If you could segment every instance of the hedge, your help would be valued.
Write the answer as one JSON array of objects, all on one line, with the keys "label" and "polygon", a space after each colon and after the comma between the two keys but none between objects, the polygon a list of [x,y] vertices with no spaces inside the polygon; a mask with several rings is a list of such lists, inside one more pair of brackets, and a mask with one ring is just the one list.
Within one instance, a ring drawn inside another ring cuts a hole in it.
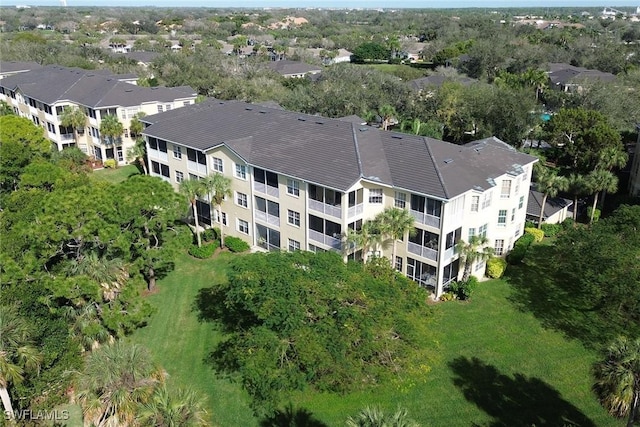
[{"label": "hedge", "polygon": [[549,237],[553,237],[560,233],[563,229],[563,226],[560,224],[549,224],[545,223],[541,225],[541,229],[544,233],[544,235]]},{"label": "hedge", "polygon": [[506,259],[509,264],[518,264],[523,260],[530,245],[534,242],[535,238],[533,234],[529,233],[526,233],[518,239],[515,243],[513,248],[508,254]]},{"label": "hedge", "polygon": [[546,234],[541,229],[533,228],[525,228],[525,233],[526,233],[534,236],[535,242],[541,242]]},{"label": "hedge", "polygon": [[215,228],[210,228],[201,233],[201,237],[203,241],[207,242],[211,242],[217,240],[219,235]]},{"label": "hedge", "polygon": [[507,261],[505,259],[497,257],[489,259],[486,264],[486,275],[491,278],[497,279],[501,277],[506,269],[507,265]]},{"label": "hedge", "polygon": [[199,247],[196,245],[192,245],[189,249],[189,254],[197,258],[202,259],[208,258],[212,256],[215,251],[219,246],[219,241],[214,241],[214,242],[206,244]]},{"label": "hedge", "polygon": [[248,243],[239,238],[231,236],[229,236],[224,239],[225,246],[232,252],[243,252],[248,251],[250,247]]}]

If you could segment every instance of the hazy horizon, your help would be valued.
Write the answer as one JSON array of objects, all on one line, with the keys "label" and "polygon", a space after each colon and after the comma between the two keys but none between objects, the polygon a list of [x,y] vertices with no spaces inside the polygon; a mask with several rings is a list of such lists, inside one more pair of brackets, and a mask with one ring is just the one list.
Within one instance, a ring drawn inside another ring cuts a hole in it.
[{"label": "hazy horizon", "polygon": [[[640,0],[618,0],[613,4],[604,4],[599,0],[534,0],[528,3],[521,0],[452,0],[448,1],[438,0],[407,0],[398,2],[390,6],[388,1],[368,0],[278,0],[262,1],[258,0],[220,1],[195,0],[179,4],[174,0],[158,0],[154,1],[144,0],[66,0],[67,6],[122,7],[168,7],[172,8],[189,7],[230,8],[353,8],[379,9],[422,8],[448,9],[455,8],[538,8],[543,7],[550,8],[573,7],[579,8],[610,7],[640,7]],[[33,7],[42,6],[60,6],[60,0],[37,0],[35,1],[20,1],[2,2],[2,6],[28,5]]]}]

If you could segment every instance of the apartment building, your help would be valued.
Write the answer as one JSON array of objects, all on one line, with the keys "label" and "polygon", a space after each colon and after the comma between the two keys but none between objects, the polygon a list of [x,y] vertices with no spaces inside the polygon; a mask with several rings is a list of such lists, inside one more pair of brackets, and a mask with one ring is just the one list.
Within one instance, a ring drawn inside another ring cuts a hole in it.
[{"label": "apartment building", "polygon": [[[232,179],[233,196],[223,204],[221,218],[217,217],[205,199],[198,202],[199,219],[204,223],[218,223],[227,234],[243,238],[252,245],[267,250],[342,250],[341,236],[347,228],[358,229],[389,205],[408,209],[415,219],[416,233],[398,242],[395,268],[439,295],[462,271],[454,244],[475,235],[486,235],[499,256],[505,254],[523,231],[533,162],[537,159],[522,153],[493,137],[461,146],[429,138],[383,131],[346,120],[324,118],[234,101],[210,101],[144,118],[150,173],[178,186],[185,179],[200,178],[213,173],[222,173]],[[472,269],[477,276],[484,274],[484,263],[478,263]],[[391,256],[391,248],[373,248],[382,255]],[[360,252],[348,256],[360,257]]]},{"label": "apartment building", "polygon": [[[31,119],[35,124],[44,127],[45,136],[51,140],[58,150],[77,145],[82,151],[98,160],[114,159],[119,163],[127,162],[127,149],[136,143],[129,133],[130,120],[138,113],[154,114],[194,103],[197,93],[190,87],[167,88],[163,87],[140,87],[131,83],[131,76],[118,76],[104,70],[90,71],[51,65],[8,76],[0,80],[0,99],[12,107],[16,114]],[[100,134],[100,122],[107,115],[116,115],[124,128],[124,133],[118,141],[106,141]],[[60,119],[65,106],[81,108],[86,115],[86,126],[77,130],[77,135],[72,128],[63,126]]]}]

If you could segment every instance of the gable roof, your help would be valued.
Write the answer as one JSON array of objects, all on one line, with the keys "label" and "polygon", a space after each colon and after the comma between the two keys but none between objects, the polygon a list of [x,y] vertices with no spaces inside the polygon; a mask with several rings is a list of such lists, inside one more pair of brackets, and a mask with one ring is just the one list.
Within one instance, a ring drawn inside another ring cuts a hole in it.
[{"label": "gable roof", "polygon": [[383,131],[356,123],[264,107],[237,101],[222,101],[211,99],[205,102],[145,117],[141,120],[151,125],[144,129],[144,134],[205,152],[217,147],[226,146],[251,165],[298,178],[344,192],[361,179],[443,199],[450,199],[472,189],[486,189],[494,185],[492,179],[509,172],[522,173],[522,165],[536,162],[536,158],[519,152],[496,138],[490,138],[463,146],[414,135]]},{"label": "gable roof", "polygon": [[302,62],[287,60],[280,60],[278,61],[270,61],[267,63],[267,67],[278,73],[283,76],[296,75],[301,74],[314,73],[318,73],[322,71],[322,67],[310,65]]},{"label": "gable roof", "polygon": [[562,63],[550,63],[548,66],[550,70],[548,74],[552,84],[557,85],[563,85],[577,80],[588,79],[594,79],[604,81],[606,82],[615,80],[616,76],[611,73],[602,72],[598,70],[593,70]]},{"label": "gable roof", "polygon": [[93,108],[100,108],[120,106],[135,106],[150,102],[172,102],[177,99],[192,98],[196,96],[196,92],[192,89],[187,87],[170,88],[162,87],[142,87],[120,81],[119,76],[103,71],[90,71],[51,65],[31,71],[7,77],[0,81],[0,85],[10,90],[19,90],[27,96],[50,105],[62,101],[69,101]]},{"label": "gable roof", "polygon": [[31,70],[38,69],[42,67],[41,65],[35,62],[8,61],[0,61],[0,74],[12,74],[26,72]]},{"label": "gable roof", "polygon": [[[559,197],[548,197],[546,201],[543,216],[543,221],[566,207],[573,205],[573,201]],[[542,200],[545,194],[534,190],[530,190],[529,195],[526,214],[532,217],[539,218],[542,205]]]}]

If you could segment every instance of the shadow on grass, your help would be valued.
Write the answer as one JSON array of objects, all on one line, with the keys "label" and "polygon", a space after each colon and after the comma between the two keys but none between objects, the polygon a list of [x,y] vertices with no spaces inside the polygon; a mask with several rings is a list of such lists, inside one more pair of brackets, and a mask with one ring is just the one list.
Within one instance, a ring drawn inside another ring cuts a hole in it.
[{"label": "shadow on grass", "polygon": [[466,399],[475,404],[494,419],[486,426],[493,427],[566,426],[595,427],[594,423],[577,408],[561,397],[560,393],[548,384],[538,378],[528,377],[521,374],[515,374],[513,378],[501,373],[496,367],[489,365],[477,358],[459,357],[449,363],[449,367],[454,373],[453,383],[462,391]]},{"label": "shadow on grass", "polygon": [[595,349],[599,348],[603,342],[608,342],[611,336],[611,329],[598,315],[598,307],[594,305],[592,296],[585,290],[569,282],[556,265],[556,258],[562,255],[556,252],[555,247],[547,244],[535,244],[530,247],[523,263],[518,265],[509,265],[504,277],[512,285],[513,293],[509,296],[509,300],[522,311],[530,311],[542,322],[543,326],[560,331],[568,338],[580,340],[585,347]]},{"label": "shadow on grass", "polygon": [[316,418],[311,412],[304,408],[294,408],[292,404],[290,404],[283,409],[275,411],[275,414],[260,421],[260,427],[328,427],[326,424]]}]

